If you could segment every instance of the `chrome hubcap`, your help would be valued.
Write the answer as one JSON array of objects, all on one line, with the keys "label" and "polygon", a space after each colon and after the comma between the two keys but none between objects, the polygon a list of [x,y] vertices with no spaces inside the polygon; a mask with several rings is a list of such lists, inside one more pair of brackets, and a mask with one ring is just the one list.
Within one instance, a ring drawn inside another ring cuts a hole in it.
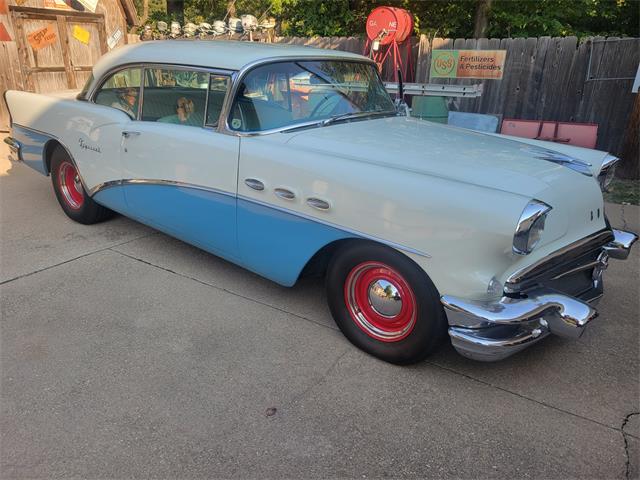
[{"label": "chrome hubcap", "polygon": [[369,302],[374,311],[387,318],[391,318],[395,317],[401,312],[403,304],[401,295],[397,287],[392,283],[382,278],[371,283],[368,290],[368,294]]},{"label": "chrome hubcap", "polygon": [[410,285],[398,272],[381,262],[369,261],[355,266],[347,276],[344,286],[345,303],[352,319],[361,330],[374,339],[386,342],[397,342],[407,337],[411,332],[417,320],[417,309],[416,298]]}]

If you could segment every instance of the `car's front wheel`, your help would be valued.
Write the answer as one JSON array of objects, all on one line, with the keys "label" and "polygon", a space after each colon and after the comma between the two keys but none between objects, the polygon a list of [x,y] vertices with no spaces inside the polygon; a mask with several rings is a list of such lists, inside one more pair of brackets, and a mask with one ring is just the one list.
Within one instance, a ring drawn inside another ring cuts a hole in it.
[{"label": "car's front wheel", "polygon": [[355,241],[349,243],[335,255],[329,265],[327,273],[327,291],[330,310],[339,328],[354,345],[375,356],[391,363],[406,364],[418,362],[437,349],[446,336],[447,327],[445,315],[440,302],[437,290],[426,273],[406,256],[388,247],[373,242]]},{"label": "car's front wheel", "polygon": [[114,212],[96,203],[87,193],[82,184],[76,167],[65,150],[61,147],[57,146],[52,153],[50,165],[51,167],[51,175],[53,186],[57,199],[66,215],[77,222],[84,224],[91,224],[100,222],[113,216]]}]

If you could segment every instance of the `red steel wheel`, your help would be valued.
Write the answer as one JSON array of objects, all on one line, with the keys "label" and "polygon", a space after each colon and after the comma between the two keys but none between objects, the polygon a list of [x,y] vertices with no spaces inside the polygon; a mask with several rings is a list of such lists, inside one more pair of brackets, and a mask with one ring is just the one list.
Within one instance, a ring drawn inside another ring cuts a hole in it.
[{"label": "red steel wheel", "polygon": [[380,262],[371,261],[362,263],[354,267],[348,275],[344,285],[345,301],[352,319],[361,330],[374,339],[386,342],[395,342],[406,338],[412,331],[416,321],[417,312],[415,294],[406,280],[396,271],[387,265]]},{"label": "red steel wheel", "polygon": [[107,219],[113,216],[114,212],[97,203],[85,190],[75,164],[62,146],[58,145],[53,148],[49,159],[52,185],[57,199],[64,213],[74,221],[84,224],[93,224]]},{"label": "red steel wheel", "polygon": [[383,360],[397,364],[415,363],[435,351],[446,338],[447,322],[437,289],[425,271],[408,256],[390,247],[366,240],[355,239],[343,242],[334,253],[327,268],[326,277],[327,301],[335,322],[347,339],[362,350]]},{"label": "red steel wheel", "polygon": [[84,195],[83,188],[76,168],[70,161],[67,160],[60,162],[57,177],[60,191],[64,200],[70,208],[77,210],[81,208],[84,202]]}]

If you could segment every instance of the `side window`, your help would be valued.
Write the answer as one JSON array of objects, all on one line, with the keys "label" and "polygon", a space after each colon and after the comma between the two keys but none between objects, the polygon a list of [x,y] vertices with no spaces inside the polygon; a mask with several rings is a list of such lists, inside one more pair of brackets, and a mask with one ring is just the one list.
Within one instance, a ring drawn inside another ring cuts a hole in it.
[{"label": "side window", "polygon": [[200,72],[185,70],[154,68],[146,68],[144,78],[144,95],[142,109],[142,121],[171,123],[192,126],[203,126],[207,91],[209,87],[209,74],[205,72]]},{"label": "side window", "polygon": [[228,76],[214,75],[212,74],[210,78],[209,95],[207,109],[207,118],[206,125],[213,126],[217,126],[222,109],[225,97],[230,83],[230,79]]},{"label": "side window", "polygon": [[95,98],[95,103],[116,108],[121,110],[128,114],[130,117],[135,119],[137,115],[140,92],[141,76],[141,68],[131,68],[118,71],[106,80],[100,88]]}]

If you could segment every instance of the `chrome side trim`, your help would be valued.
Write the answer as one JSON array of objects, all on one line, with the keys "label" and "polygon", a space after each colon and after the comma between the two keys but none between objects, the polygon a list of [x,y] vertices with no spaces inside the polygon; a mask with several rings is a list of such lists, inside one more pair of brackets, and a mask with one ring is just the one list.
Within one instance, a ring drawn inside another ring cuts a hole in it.
[{"label": "chrome side trim", "polygon": [[[18,127],[31,131],[44,136],[49,137],[49,140],[46,142],[44,147],[52,140],[54,140],[60,144],[65,151],[70,160],[74,166],[81,183],[86,193],[90,191],[87,185],[74,158],[69,150],[60,139],[56,136],[52,134],[44,132],[28,127],[18,124],[12,124]],[[43,156],[42,161],[46,168],[46,158],[45,160],[44,155],[46,148],[43,148]],[[51,173],[47,172],[47,177]]]},{"label": "chrome side trim", "polygon": [[351,229],[308,215],[248,197],[205,186],[176,181],[153,179],[126,179],[105,182],[97,185],[90,191],[90,197],[103,190],[119,186],[134,185],[163,185],[202,190],[244,200],[248,202],[263,206],[324,225],[367,239],[390,246],[390,247],[427,258],[432,258],[429,254],[416,249],[355,230]]},{"label": "chrome side trim", "polygon": [[236,198],[236,194],[211,187],[177,181],[156,179],[124,179],[105,182],[97,185],[90,191],[90,197],[105,189],[119,186],[134,185],[153,185],[170,186],[200,190]]},{"label": "chrome side trim", "polygon": [[342,226],[299,212],[286,208],[278,206],[249,197],[242,195],[238,195],[238,199],[244,200],[253,203],[270,208],[324,225],[352,234],[356,236],[381,243],[396,249],[404,251],[408,253],[415,254],[427,258],[431,258],[431,255],[425,252],[391,241],[386,240],[352,229]]},{"label": "chrome side trim", "polygon": [[610,257],[623,260],[628,258],[631,248],[638,239],[638,235],[631,232],[613,229],[614,239],[603,247],[605,251],[607,251]]},{"label": "chrome side trim", "polygon": [[613,234],[611,230],[605,229],[574,242],[551,253],[538,261],[533,263],[514,272],[506,279],[505,286],[505,292],[510,293],[514,293],[519,291],[518,284],[539,270],[540,275],[546,271],[546,267],[552,268],[561,257],[575,250],[576,257],[591,250],[600,248],[613,239]]}]

